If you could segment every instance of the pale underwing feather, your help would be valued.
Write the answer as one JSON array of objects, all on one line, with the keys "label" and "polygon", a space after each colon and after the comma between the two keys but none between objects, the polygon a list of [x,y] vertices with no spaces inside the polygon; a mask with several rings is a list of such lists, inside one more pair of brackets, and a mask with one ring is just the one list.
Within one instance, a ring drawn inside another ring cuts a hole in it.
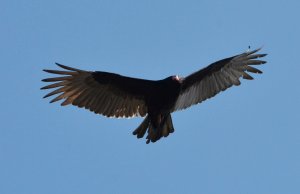
[{"label": "pale underwing feather", "polygon": [[[119,86],[110,84],[110,81],[101,83],[94,79],[93,74],[95,72],[86,71],[66,66],[61,64],[56,64],[65,71],[57,70],[44,70],[45,72],[64,76],[44,79],[41,81],[48,82],[55,82],[41,88],[42,89],[48,89],[57,88],[46,95],[45,98],[55,95],[59,95],[49,102],[55,102],[64,99],[64,101],[60,104],[63,106],[71,104],[79,107],[88,109],[98,114],[101,114],[110,117],[121,117],[144,116],[147,114],[147,108],[144,101],[141,96],[135,96],[136,94],[131,94],[129,90],[128,92],[119,89],[123,83]],[[115,76],[115,75],[103,72],[107,76]],[[124,79],[132,79],[125,77],[121,78]],[[134,82],[130,80],[130,84]]]},{"label": "pale underwing feather", "polygon": [[245,71],[252,73],[262,73],[262,71],[248,65],[261,65],[267,62],[259,59],[266,56],[266,54],[256,54],[260,49],[255,50],[246,52],[236,56],[218,61],[212,64],[207,67],[196,72],[187,77],[182,80],[183,89],[181,91],[173,109],[173,111],[184,109],[190,106],[201,102],[216,95],[218,93],[225,90],[233,85],[240,85],[240,78],[242,78],[250,80],[254,78]]}]

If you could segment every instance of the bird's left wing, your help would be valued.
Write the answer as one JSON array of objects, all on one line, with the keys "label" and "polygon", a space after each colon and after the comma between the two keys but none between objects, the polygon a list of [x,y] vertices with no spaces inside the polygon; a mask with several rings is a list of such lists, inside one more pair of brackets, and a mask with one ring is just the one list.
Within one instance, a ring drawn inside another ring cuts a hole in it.
[{"label": "bird's left wing", "polygon": [[241,85],[239,80],[241,77],[250,80],[254,79],[246,72],[257,73],[262,73],[261,71],[251,66],[252,65],[259,65],[267,62],[262,60],[257,59],[266,56],[266,54],[256,54],[261,49],[257,49],[252,51],[248,51],[238,55],[218,61],[190,75],[182,80],[182,88],[173,110],[174,111],[186,108],[203,101],[214,96],[220,92],[225,90],[233,85]]},{"label": "bird's left wing", "polygon": [[60,67],[64,69],[63,71],[59,70],[44,70],[45,72],[63,75],[62,77],[58,77],[43,79],[44,82],[55,82],[40,89],[48,89],[57,88],[45,96],[44,98],[57,94],[60,94],[50,102],[55,102],[63,99],[62,106],[70,104],[77,106],[81,108],[83,107],[98,114],[101,114],[108,117],[122,117],[145,116],[147,113],[147,107],[145,101],[145,97],[147,96],[147,92],[150,87],[153,87],[154,81],[128,77],[112,73],[95,71],[96,72],[82,70],[69,67],[60,64],[56,64]]}]

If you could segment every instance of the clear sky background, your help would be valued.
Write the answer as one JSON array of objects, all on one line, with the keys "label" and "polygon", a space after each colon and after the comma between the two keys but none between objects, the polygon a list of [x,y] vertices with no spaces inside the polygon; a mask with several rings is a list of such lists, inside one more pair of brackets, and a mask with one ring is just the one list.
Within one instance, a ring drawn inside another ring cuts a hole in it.
[{"label": "clear sky background", "polygon": [[[149,1],[133,0],[62,1],[14,0],[1,0],[0,5],[0,25],[1,87],[0,114],[1,123],[0,132],[0,194],[46,194],[153,193],[254,194],[300,194],[300,112],[300,78],[299,50],[300,44],[300,4],[298,0],[282,1],[192,0],[188,1],[154,0]],[[49,105],[49,99],[41,99],[47,92],[39,90],[44,84],[40,80],[49,76],[42,69],[56,69],[55,62],[87,70],[102,70],[147,79],[159,79],[176,74],[185,76],[217,60],[244,52],[250,44],[253,49],[264,45],[262,52],[270,54],[265,59],[269,62],[260,68],[265,74],[255,76],[255,81],[243,81],[241,86],[232,88],[201,104],[184,111],[173,113],[173,120],[176,132],[154,144],[145,145],[145,139],[138,139],[130,133],[141,123],[142,118],[130,119],[110,119],[73,106],[61,107],[58,103]]]}]

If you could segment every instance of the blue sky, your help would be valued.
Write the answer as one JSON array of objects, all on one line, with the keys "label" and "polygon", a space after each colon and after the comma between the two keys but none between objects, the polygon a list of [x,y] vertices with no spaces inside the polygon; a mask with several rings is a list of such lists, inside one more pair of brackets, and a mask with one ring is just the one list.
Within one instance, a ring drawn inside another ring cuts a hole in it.
[{"label": "blue sky", "polygon": [[[265,194],[300,193],[300,132],[299,123],[300,93],[299,80],[300,65],[298,61],[300,40],[299,9],[300,5],[299,1],[263,1],[259,0],[247,1],[173,1],[169,0],[151,1],[124,0],[74,1],[29,1],[1,0],[0,5],[1,100],[0,159],[0,193],[6,194],[143,193],[197,193],[214,194],[225,193],[236,194],[245,193]],[[149,79],[159,79],[176,74],[185,76],[217,60],[245,51],[249,45],[253,48],[264,46],[262,52],[270,54],[265,59],[269,62],[260,68],[265,74],[255,76],[255,81],[243,81],[241,86],[232,88],[201,104],[184,111],[173,113],[175,133],[154,144],[145,145],[145,139],[137,140],[131,133],[143,119],[109,119],[75,107],[62,107],[58,104],[48,104],[49,100],[41,98],[47,93],[38,89],[44,85],[40,80],[49,76],[42,69],[54,69],[56,62],[82,69],[109,71],[125,75]]]}]

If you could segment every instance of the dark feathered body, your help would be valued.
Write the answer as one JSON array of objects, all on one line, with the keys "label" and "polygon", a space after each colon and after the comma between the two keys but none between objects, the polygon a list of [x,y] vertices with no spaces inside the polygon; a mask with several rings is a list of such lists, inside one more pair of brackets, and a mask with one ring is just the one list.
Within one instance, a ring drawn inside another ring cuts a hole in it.
[{"label": "dark feathered body", "polygon": [[252,51],[248,51],[244,53],[218,61],[184,78],[180,78],[177,76],[171,76],[166,79],[155,81],[128,77],[113,73],[96,71],[94,72],[77,69],[58,64],[57,65],[68,71],[52,70],[43,70],[49,73],[59,74],[64,76],[59,77],[44,79],[45,82],[55,82],[42,88],[45,89],[57,88],[44,97],[48,97],[56,94],[60,94],[50,102],[53,102],[64,99],[61,105],[64,106],[70,104],[88,109],[96,113],[109,117],[126,117],[145,116],[144,120],[133,133],[139,138],[143,137],[147,131],[147,143],[156,141],[163,137],[167,136],[174,131],[171,115],[172,112],[186,108],[199,103],[234,85],[240,85],[240,77],[249,80],[254,79],[246,72],[255,73],[262,73],[261,71],[251,66],[263,64],[266,62],[258,59],[267,55],[265,54],[256,54],[259,49]]},{"label": "dark feathered body", "polygon": [[151,113],[169,113],[172,108],[174,105],[179,95],[180,90],[181,86],[181,83],[173,78],[173,76],[171,76],[163,80],[155,81],[155,84],[153,84],[153,88],[149,89],[149,93],[146,98],[146,103],[149,108],[148,107],[148,112]]},{"label": "dark feathered body", "polygon": [[145,100],[148,108],[148,115],[145,119],[146,123],[148,120],[148,126],[146,124],[142,127],[136,129],[133,134],[138,134],[142,137],[145,133],[148,127],[149,128],[147,139],[148,144],[150,141],[154,142],[161,138],[162,136],[167,137],[170,133],[174,132],[174,128],[172,122],[171,115],[171,111],[175,104],[180,92],[181,84],[178,80],[174,79],[174,76],[171,76],[165,79],[157,81],[153,84],[153,88],[149,88],[149,92],[151,92],[147,96]]}]

